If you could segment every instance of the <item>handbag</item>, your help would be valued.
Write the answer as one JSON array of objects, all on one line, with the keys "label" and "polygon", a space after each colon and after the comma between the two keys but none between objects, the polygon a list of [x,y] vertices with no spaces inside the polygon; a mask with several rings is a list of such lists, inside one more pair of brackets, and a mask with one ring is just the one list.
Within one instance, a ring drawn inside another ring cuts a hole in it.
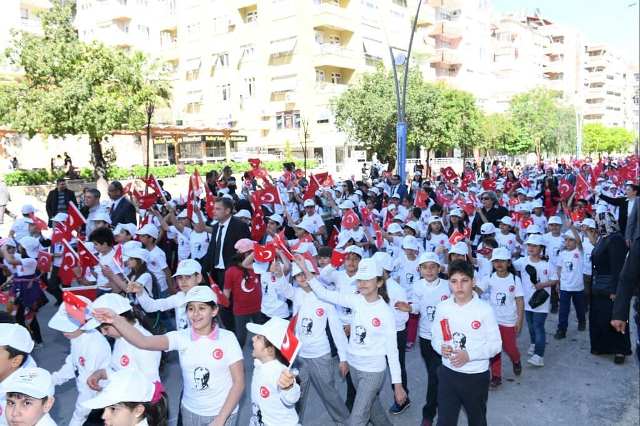
[{"label": "handbag", "polygon": [[544,289],[537,289],[531,296],[528,302],[529,306],[533,309],[534,309],[540,306],[546,302],[549,297],[549,293]]}]

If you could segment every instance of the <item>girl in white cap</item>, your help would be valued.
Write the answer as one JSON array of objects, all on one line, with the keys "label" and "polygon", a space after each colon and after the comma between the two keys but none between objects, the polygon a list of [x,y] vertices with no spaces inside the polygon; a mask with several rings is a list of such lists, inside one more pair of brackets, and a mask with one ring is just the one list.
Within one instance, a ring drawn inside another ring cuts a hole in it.
[{"label": "girl in white cap", "polygon": [[56,426],[56,424],[50,416],[49,413],[53,406],[55,400],[52,379],[49,372],[41,368],[25,368],[17,372],[2,383],[2,392],[6,397],[7,401],[6,408],[6,421],[9,426]]},{"label": "girl in white cap", "polygon": [[[379,398],[379,393],[384,382],[387,364],[390,370],[394,391],[395,402],[401,406],[406,403],[407,395],[402,385],[400,364],[396,339],[396,331],[394,315],[388,304],[388,298],[381,269],[373,259],[363,259],[358,266],[358,271],[355,276],[359,294],[352,294],[328,290],[307,271],[306,274],[312,289],[318,297],[332,303],[350,308],[353,312],[352,331],[347,352],[348,365],[356,391],[356,398],[347,425],[365,425],[370,421],[374,424],[390,424]],[[298,265],[304,270],[304,263],[297,259]]]},{"label": "girl in white cap", "polygon": [[[122,290],[112,281],[108,278],[109,271],[116,275],[123,272],[119,268],[114,259],[115,253],[115,240],[112,231],[107,227],[99,227],[94,230],[89,237],[95,248],[98,253],[99,264],[93,268],[93,273],[96,277],[96,283],[98,287],[97,292],[98,296],[111,292],[113,289],[116,293]],[[91,284],[84,277],[77,279],[81,284],[86,285]]]},{"label": "girl in white cap", "polygon": [[[242,262],[243,268],[252,269],[255,273],[260,275],[260,279],[262,295],[261,302],[261,311],[264,316],[263,321],[273,317],[290,318],[290,312],[286,301],[290,294],[290,287],[287,282],[286,276],[290,269],[290,262],[284,255],[281,250],[276,250],[276,258],[272,261],[268,263],[264,262],[254,262],[254,253],[250,253]],[[264,268],[262,271],[258,270],[258,266]]]},{"label": "girl in white cap", "polygon": [[[398,282],[408,295],[412,294],[414,282],[419,279],[418,266],[418,257],[420,250],[417,239],[412,236],[405,236],[402,243],[403,253],[396,260],[394,264],[394,271],[391,276],[398,281]],[[407,325],[407,340],[406,349],[411,350],[415,343],[417,335],[418,321],[418,315],[410,315]]]},{"label": "girl in white cap", "polygon": [[252,416],[249,423],[250,426],[299,426],[299,419],[295,407],[300,397],[301,390],[294,375],[287,369],[288,361],[282,354],[280,349],[285,341],[289,325],[289,321],[274,316],[263,325],[252,323],[247,324],[247,329],[254,334],[252,339],[253,347],[252,355],[254,359],[254,367],[251,386]]},{"label": "girl in white cap", "polygon": [[[80,322],[68,315],[65,304],[62,304],[49,322],[49,327],[62,333],[70,342],[70,352],[61,368],[52,374],[53,384],[57,386],[65,383],[69,380],[75,379],[78,396],[73,414],[68,426],[82,426],[89,416],[90,410],[80,404],[85,401],[95,396],[96,392],[87,386],[87,378],[96,370],[108,368],[111,349],[105,337],[97,331],[82,331]],[[76,296],[90,306],[90,300],[80,296]]]},{"label": "girl in white cap", "polygon": [[191,219],[188,217],[186,208],[176,216],[175,208],[169,208],[169,213],[166,217],[159,216],[162,228],[166,233],[168,239],[175,242],[177,246],[177,250],[178,262],[190,258],[190,236],[192,232]]},{"label": "girl in white cap", "polygon": [[140,228],[137,232],[138,237],[144,248],[149,252],[148,265],[149,271],[155,276],[160,288],[161,295],[165,297],[171,294],[175,293],[174,285],[169,267],[166,260],[166,254],[155,244],[158,238],[160,233],[157,227],[151,224],[147,224]]},{"label": "girl in white cap", "polygon": [[450,245],[449,239],[447,235],[444,231],[444,226],[442,220],[439,216],[433,216],[429,218],[429,223],[427,229],[427,234],[425,240],[425,251],[430,252],[434,252],[440,257],[440,263],[444,263],[444,260]]},{"label": "girl in white cap", "polygon": [[110,324],[128,342],[138,348],[147,351],[161,351],[178,350],[183,381],[183,392],[181,404],[181,417],[183,426],[197,426],[213,424],[228,425],[235,425],[238,409],[238,404],[244,389],[244,371],[242,351],[233,333],[220,328],[215,320],[218,313],[217,297],[211,288],[204,286],[196,286],[187,293],[180,308],[186,311],[192,328],[154,336],[143,333],[110,309],[96,309],[94,315],[104,323]]},{"label": "girl in white cap", "polygon": [[499,223],[499,232],[495,233],[495,238],[498,243],[500,247],[503,247],[507,249],[512,257],[513,257],[516,252],[517,245],[516,236],[512,231],[513,220],[508,216],[504,216]]},{"label": "girl in white cap", "polygon": [[105,409],[102,418],[106,426],[168,426],[168,400],[163,388],[159,381],[152,382],[143,374],[135,370],[122,370],[113,374],[107,386],[95,397],[82,404],[88,409]]}]

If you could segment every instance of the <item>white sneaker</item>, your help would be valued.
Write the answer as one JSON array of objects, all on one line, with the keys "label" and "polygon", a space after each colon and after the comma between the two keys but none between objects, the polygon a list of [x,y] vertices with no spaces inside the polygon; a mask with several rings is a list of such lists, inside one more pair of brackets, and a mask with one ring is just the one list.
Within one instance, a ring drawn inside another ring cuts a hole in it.
[{"label": "white sneaker", "polygon": [[535,344],[530,344],[528,351],[528,355],[531,356],[533,356],[535,351]]},{"label": "white sneaker", "polygon": [[543,357],[537,356],[539,355],[534,354],[528,361],[529,364],[536,367],[543,367],[544,365]]}]

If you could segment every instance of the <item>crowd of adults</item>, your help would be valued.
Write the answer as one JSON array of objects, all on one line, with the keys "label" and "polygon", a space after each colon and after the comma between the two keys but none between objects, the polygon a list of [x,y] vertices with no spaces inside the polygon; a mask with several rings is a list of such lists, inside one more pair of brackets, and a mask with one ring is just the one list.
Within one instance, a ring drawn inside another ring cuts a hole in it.
[{"label": "crowd of adults", "polygon": [[[631,302],[640,282],[640,208],[637,156],[628,158],[553,162],[509,167],[499,162],[466,165],[460,174],[450,168],[428,173],[420,166],[408,180],[376,168],[372,179],[338,181],[326,173],[306,175],[291,164],[273,178],[253,159],[251,171],[237,178],[230,168],[208,172],[203,182],[193,175],[184,194],[168,194],[161,181],[146,179],[145,185],[110,182],[106,196],[93,187],[75,195],[61,178],[46,198],[46,220],[29,204],[23,205],[8,234],[0,242],[3,323],[0,327],[0,425],[56,424],[48,414],[53,404],[53,386],[75,378],[80,395],[70,424],[153,425],[167,424],[166,396],[160,383],[160,370],[177,366],[163,363],[162,351],[178,350],[183,383],[179,417],[180,425],[234,425],[245,384],[242,350],[251,332],[255,365],[251,381],[252,425],[302,425],[311,384],[335,424],[390,424],[388,414],[399,415],[411,404],[404,354],[417,347],[426,365],[423,425],[456,425],[460,408],[464,406],[470,424],[485,425],[488,389],[502,386],[502,351],[508,355],[514,375],[522,375],[523,367],[516,340],[526,321],[530,342],[526,364],[532,369],[544,367],[545,322],[557,322],[556,340],[588,329],[593,355],[611,355],[618,365],[632,353],[628,324]],[[43,343],[37,311],[48,302],[60,306],[48,325],[71,340],[71,353],[59,370],[51,374],[36,367],[30,351]],[[384,410],[379,395],[387,370],[391,376],[394,398]],[[332,391],[336,368],[347,379],[345,398]],[[287,350],[292,341],[291,329],[299,342],[294,374]],[[0,192],[0,222],[8,201]],[[575,309],[576,328],[569,323],[571,303]],[[639,322],[637,296],[634,317]],[[78,257],[68,264],[67,253]]]}]

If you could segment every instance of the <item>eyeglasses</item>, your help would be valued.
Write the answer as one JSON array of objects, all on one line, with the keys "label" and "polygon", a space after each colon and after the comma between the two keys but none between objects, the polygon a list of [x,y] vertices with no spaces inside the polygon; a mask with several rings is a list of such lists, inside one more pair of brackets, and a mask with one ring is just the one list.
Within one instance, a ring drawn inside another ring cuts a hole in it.
[{"label": "eyeglasses", "polygon": [[484,200],[482,201],[487,200],[491,200],[491,198],[487,197],[482,197],[481,200]]}]

